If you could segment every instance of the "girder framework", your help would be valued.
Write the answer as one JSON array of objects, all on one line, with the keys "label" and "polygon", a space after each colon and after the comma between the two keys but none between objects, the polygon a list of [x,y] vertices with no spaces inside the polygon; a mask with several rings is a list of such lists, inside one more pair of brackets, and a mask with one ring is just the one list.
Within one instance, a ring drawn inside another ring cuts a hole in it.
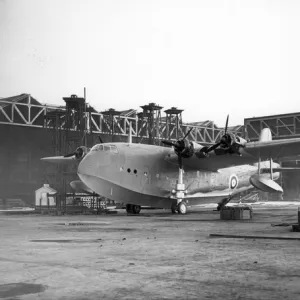
[{"label": "girder framework", "polygon": [[244,119],[244,124],[247,138],[253,141],[258,140],[260,133],[263,128],[269,128],[271,131],[273,139],[291,138],[296,137],[300,137],[300,112],[296,113],[278,115],[250,118]]},{"label": "girder framework", "polygon": [[[20,126],[26,126],[40,128],[56,128],[59,130],[65,130],[67,126],[69,131],[78,131],[77,124],[73,127],[66,123],[66,111],[65,107],[60,106],[36,104],[36,102],[31,101],[30,95],[27,95],[27,100],[22,102],[16,102],[8,101],[4,99],[0,99],[0,124],[6,124]],[[149,139],[149,130],[145,130],[149,125],[146,121],[140,122],[137,114],[132,112],[124,115],[112,115],[114,127],[113,131],[114,135],[128,136],[130,125],[132,126],[132,136],[138,139],[144,138],[145,140]],[[212,121],[207,125],[202,125],[180,124],[178,131],[178,136],[181,137],[185,135],[191,127],[192,129],[188,138],[202,144],[212,144],[218,141],[224,130],[215,126]],[[108,120],[106,116],[101,113],[93,111],[87,106],[85,113],[84,111],[83,121],[86,125],[85,131],[89,134],[106,134],[111,135],[112,131],[111,126],[112,122]],[[160,130],[155,138],[159,141],[169,136],[171,140],[176,140],[177,136],[176,128],[177,124],[164,120],[160,120],[160,124],[156,127]],[[243,136],[242,126],[237,126],[232,132],[237,133]],[[56,118],[46,117],[57,112],[59,116]]]}]

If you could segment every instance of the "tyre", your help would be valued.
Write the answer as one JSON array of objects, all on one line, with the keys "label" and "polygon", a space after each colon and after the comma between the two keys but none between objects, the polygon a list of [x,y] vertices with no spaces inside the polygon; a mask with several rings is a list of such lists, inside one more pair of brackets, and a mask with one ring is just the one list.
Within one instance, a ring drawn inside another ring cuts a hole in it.
[{"label": "tyre", "polygon": [[186,214],[187,210],[187,206],[185,202],[184,203],[183,201],[179,203],[178,206],[178,213],[181,214]]}]

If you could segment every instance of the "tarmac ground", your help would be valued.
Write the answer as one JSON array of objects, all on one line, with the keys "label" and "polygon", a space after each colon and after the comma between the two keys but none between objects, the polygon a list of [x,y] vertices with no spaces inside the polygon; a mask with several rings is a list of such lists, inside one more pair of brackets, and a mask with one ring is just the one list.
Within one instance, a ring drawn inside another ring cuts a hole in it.
[{"label": "tarmac ground", "polygon": [[[262,206],[256,205],[253,209],[253,220],[221,221],[219,213],[208,207],[199,207],[190,209],[187,215],[173,215],[167,210],[142,210],[140,215],[127,215],[123,209],[112,215],[54,216],[31,214],[0,214],[0,299],[79,299],[252,299],[300,299],[300,232],[291,232],[291,224],[297,222],[298,207],[294,205],[270,206],[266,205]],[[230,235],[226,236],[212,237],[211,234]]]}]

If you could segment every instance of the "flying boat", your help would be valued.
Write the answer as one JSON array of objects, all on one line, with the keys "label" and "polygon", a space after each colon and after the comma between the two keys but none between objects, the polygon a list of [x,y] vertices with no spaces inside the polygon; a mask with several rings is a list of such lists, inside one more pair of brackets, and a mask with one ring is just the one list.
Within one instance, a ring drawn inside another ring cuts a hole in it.
[{"label": "flying boat", "polygon": [[57,163],[78,163],[77,173],[80,180],[71,183],[73,188],[95,193],[120,203],[126,203],[127,213],[138,214],[143,206],[166,208],[170,209],[172,213],[185,214],[188,206],[211,203],[218,203],[218,209],[222,208],[235,196],[250,189],[256,188],[264,192],[277,193],[283,193],[282,187],[276,182],[281,172],[298,170],[298,168],[282,168],[279,163],[272,161],[295,156],[300,154],[300,138],[272,140],[270,128],[263,128],[258,141],[250,142],[228,131],[228,115],[227,117],[225,131],[218,142],[210,146],[204,146],[188,139],[191,129],[181,138],[176,141],[162,140],[163,146],[131,143],[131,129],[128,142],[104,143],[95,144],[90,150],[83,146],[79,147],[73,152],[63,156],[41,158],[42,161]]}]

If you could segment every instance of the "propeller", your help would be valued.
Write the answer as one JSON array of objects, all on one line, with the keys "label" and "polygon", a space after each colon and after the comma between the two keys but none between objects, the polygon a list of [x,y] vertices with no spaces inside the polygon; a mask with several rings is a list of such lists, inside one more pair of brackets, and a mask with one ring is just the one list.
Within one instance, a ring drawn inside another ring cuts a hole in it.
[{"label": "propeller", "polygon": [[70,157],[74,156],[77,158],[75,159],[79,159],[83,158],[83,157],[87,151],[85,150],[88,150],[84,147],[83,146],[76,148],[76,150],[74,152],[64,155],[64,157]]},{"label": "propeller", "polygon": [[223,148],[228,148],[231,144],[232,139],[231,138],[230,134],[227,132],[228,128],[229,116],[228,114],[227,117],[225,125],[225,130],[224,134],[221,138],[219,142],[207,148],[203,148],[203,152],[207,154],[208,153],[214,150],[220,146],[221,146],[222,144]]},{"label": "propeller", "polygon": [[193,129],[193,127],[188,130],[188,131],[184,136],[184,137],[179,139],[175,142],[174,142],[167,140],[162,140],[162,143],[169,146],[173,146],[178,157],[178,161],[179,169],[182,169],[182,157],[187,158],[192,156],[194,151],[193,152],[193,148],[187,139],[186,140],[187,137]]}]

